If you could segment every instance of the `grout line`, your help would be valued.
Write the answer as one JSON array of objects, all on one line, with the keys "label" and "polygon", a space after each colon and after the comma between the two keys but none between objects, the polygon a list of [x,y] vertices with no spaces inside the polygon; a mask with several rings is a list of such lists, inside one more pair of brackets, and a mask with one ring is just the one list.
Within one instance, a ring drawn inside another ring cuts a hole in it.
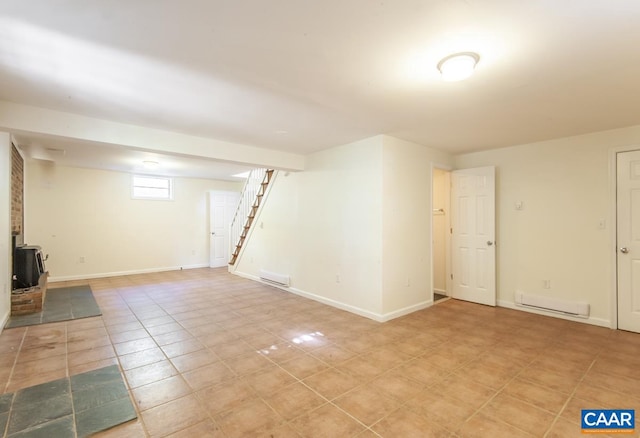
[{"label": "grout line", "polygon": [[557,422],[560,418],[562,414],[574,396],[579,386],[595,364],[597,360],[601,354],[601,350],[592,361],[590,365],[576,384],[573,390],[567,398],[561,409],[559,411],[549,427],[545,432],[544,437],[546,438]]},{"label": "grout line", "polygon": [[[511,383],[517,378],[533,363],[541,356],[541,352],[536,355],[530,361],[523,365],[518,373],[514,374],[514,376],[501,386],[497,389],[494,390],[494,394],[465,420],[453,433],[458,433],[464,426],[464,424],[469,422],[472,418],[479,414],[481,410],[487,406]],[[530,433],[517,427],[505,422],[500,419],[492,418],[499,422],[522,431],[528,434]],[[478,357],[483,357],[484,355],[483,353]],[[491,390],[495,389],[489,387]]]},{"label": "grout line", "polygon": [[28,328],[29,327],[25,327],[24,334],[23,332],[22,338],[18,347],[17,348],[16,355],[11,368],[10,374],[4,389],[3,393],[6,393],[12,381],[15,370],[17,365],[18,359],[22,351],[22,348],[26,339]]}]

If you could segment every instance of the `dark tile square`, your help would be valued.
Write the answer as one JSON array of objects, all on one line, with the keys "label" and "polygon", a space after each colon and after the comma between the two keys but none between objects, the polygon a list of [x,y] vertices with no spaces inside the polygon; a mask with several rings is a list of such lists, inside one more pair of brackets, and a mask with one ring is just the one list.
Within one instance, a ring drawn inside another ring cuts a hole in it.
[{"label": "dark tile square", "polygon": [[117,425],[137,418],[137,415],[129,397],[126,397],[98,407],[86,410],[76,414],[77,437],[85,437],[97,432],[110,428]]},{"label": "dark tile square", "polygon": [[0,413],[4,413],[9,412],[13,398],[14,393],[7,393],[9,394],[4,394],[0,396]]},{"label": "dark tile square", "polygon": [[8,438],[75,438],[75,427],[72,414],[67,416],[45,423],[33,428],[15,433],[6,437]]},{"label": "dark tile square", "polygon": [[62,310],[64,311],[48,312],[43,314],[42,319],[42,323],[56,322],[58,321],[71,319],[72,315],[70,311]]},{"label": "dark tile square", "polygon": [[101,311],[94,297],[90,287],[87,285],[79,286],[48,289],[46,294],[42,312],[29,315],[11,317],[6,326],[7,328],[20,327],[37,324],[55,322],[101,315]]},{"label": "dark tile square", "polygon": [[124,398],[128,398],[128,393],[123,381],[121,379],[116,381],[110,382],[104,384],[73,392],[73,404],[76,415],[81,412],[104,405],[116,400]]},{"label": "dark tile square", "polygon": [[15,402],[11,412],[7,433],[12,434],[47,423],[53,420],[67,416],[73,413],[71,397],[69,393],[63,393],[55,397],[48,397],[39,402],[17,408]]},{"label": "dark tile square", "polygon": [[8,419],[9,413],[7,412],[0,414],[0,431],[5,431]]},{"label": "dark tile square", "polygon": [[5,328],[12,328],[21,327],[38,324],[42,323],[42,312],[31,314],[32,315],[15,316],[10,318]]},{"label": "dark tile square", "polygon": [[89,303],[87,304],[81,304],[72,306],[71,311],[74,318],[81,318],[99,315],[101,310],[94,304]]},{"label": "dark tile square", "polygon": [[44,402],[50,399],[63,395],[70,395],[69,379],[65,378],[41,384],[20,390],[16,392],[12,408],[14,409],[20,409],[27,408],[32,405],[40,402]]},{"label": "dark tile square", "polygon": [[91,389],[98,386],[116,381],[122,381],[121,374],[118,365],[113,365],[99,369],[87,372],[79,375],[71,376],[71,387],[73,392]]}]

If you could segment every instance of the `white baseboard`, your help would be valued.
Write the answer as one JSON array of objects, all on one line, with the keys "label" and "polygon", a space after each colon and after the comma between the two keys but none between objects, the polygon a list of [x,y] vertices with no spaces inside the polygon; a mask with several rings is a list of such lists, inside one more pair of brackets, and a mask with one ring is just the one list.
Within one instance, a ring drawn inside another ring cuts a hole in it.
[{"label": "white baseboard", "polygon": [[210,266],[207,264],[195,264],[193,265],[168,267],[152,268],[125,271],[100,273],[63,276],[50,276],[48,282],[56,282],[78,280],[103,278],[150,273],[171,271],[187,269],[205,268]]},{"label": "white baseboard", "polygon": [[384,322],[382,315],[361,308],[328,298],[305,291],[295,288],[290,287],[281,289],[288,290],[297,295],[340,309],[380,322]]},{"label": "white baseboard", "polygon": [[420,310],[430,307],[434,304],[432,300],[427,300],[414,305],[410,306],[391,312],[382,315],[380,322],[385,322],[414,312]]},{"label": "white baseboard", "polygon": [[434,293],[439,293],[437,294],[446,295],[447,297],[447,293],[446,290],[443,290],[434,288],[434,290],[433,288]]},{"label": "white baseboard", "polygon": [[505,300],[497,300],[497,306],[536,314],[547,316],[563,319],[576,322],[589,324],[608,328],[612,328],[611,321],[599,318],[595,318],[591,316],[587,317],[575,317],[567,314],[563,314],[551,311],[546,311],[542,309],[537,309],[518,305],[513,302]]},{"label": "white baseboard", "polygon": [[10,316],[10,307],[5,313],[0,320],[0,332],[1,334]]},{"label": "white baseboard", "polygon": [[417,304],[384,314],[377,313],[335,300],[318,295],[299,289],[292,287],[285,287],[269,282],[262,281],[259,277],[234,270],[229,272],[235,275],[275,287],[318,302],[368,318],[378,322],[385,322],[411,313],[429,307],[434,304],[432,300],[424,301]]}]

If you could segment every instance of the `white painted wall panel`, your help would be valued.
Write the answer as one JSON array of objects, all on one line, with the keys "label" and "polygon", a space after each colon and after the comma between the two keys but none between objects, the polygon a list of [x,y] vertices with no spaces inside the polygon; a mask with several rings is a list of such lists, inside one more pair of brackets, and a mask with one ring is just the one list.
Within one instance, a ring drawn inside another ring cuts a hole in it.
[{"label": "white painted wall panel", "polygon": [[209,265],[209,218],[207,194],[209,190],[241,190],[241,183],[196,179],[174,179],[174,201],[132,200],[130,188],[131,176],[126,173],[57,166],[47,162],[31,160],[26,162],[25,181],[25,239],[27,243],[40,245],[48,256],[47,266],[52,280],[109,275],[116,273],[136,272]]}]

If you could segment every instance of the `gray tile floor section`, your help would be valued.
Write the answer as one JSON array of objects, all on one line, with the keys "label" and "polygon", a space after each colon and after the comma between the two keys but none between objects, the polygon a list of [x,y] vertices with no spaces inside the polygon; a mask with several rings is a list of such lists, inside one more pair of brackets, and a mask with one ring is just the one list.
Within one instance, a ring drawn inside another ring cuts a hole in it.
[{"label": "gray tile floor section", "polygon": [[90,435],[136,418],[137,416],[117,365],[113,365],[67,378],[60,379],[20,390],[13,394],[0,395],[0,428],[3,432],[2,436],[8,438],[26,437],[67,438],[86,437]]},{"label": "gray tile floor section", "polygon": [[47,290],[44,304],[42,312],[28,315],[12,316],[6,326],[6,328],[12,328],[45,323],[62,321],[101,315],[101,311],[95,300],[93,294],[89,285],[78,286],[59,288],[51,288]]}]

